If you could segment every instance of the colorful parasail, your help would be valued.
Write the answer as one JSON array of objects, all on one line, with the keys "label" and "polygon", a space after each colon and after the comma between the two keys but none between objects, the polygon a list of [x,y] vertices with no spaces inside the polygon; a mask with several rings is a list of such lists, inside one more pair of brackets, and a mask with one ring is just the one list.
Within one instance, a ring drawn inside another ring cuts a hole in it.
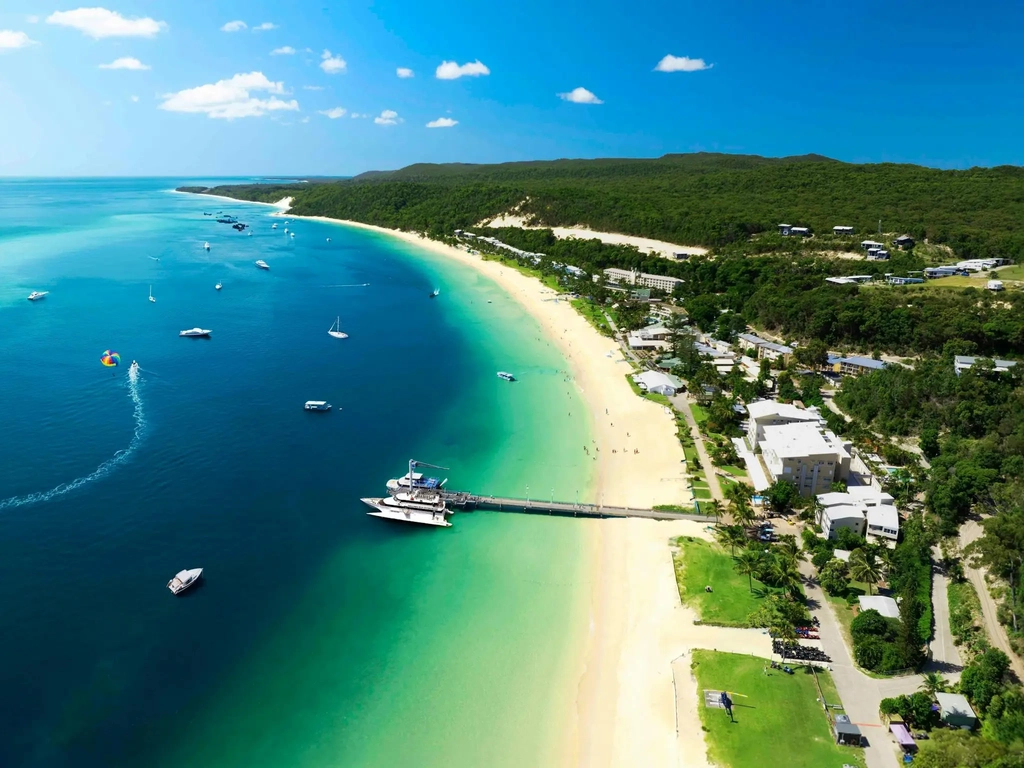
[{"label": "colorful parasail", "polygon": [[119,353],[107,349],[100,358],[100,363],[106,367],[117,367],[120,362],[120,357]]}]

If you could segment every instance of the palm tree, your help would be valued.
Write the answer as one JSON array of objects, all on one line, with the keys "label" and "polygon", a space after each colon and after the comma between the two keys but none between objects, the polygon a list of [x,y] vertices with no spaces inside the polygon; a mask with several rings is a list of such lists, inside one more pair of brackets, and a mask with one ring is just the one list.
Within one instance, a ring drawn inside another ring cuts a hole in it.
[{"label": "palm tree", "polygon": [[744,482],[738,482],[731,485],[726,490],[726,498],[735,505],[738,502],[748,502],[752,499],[753,493],[753,489]]},{"label": "palm tree", "polygon": [[938,692],[945,692],[948,688],[948,683],[941,675],[936,672],[929,672],[924,675],[919,690],[927,693],[933,697]]},{"label": "palm tree", "polygon": [[880,580],[881,576],[879,567],[876,562],[873,555],[865,553],[863,549],[858,548],[851,553],[848,564],[850,577],[854,580],[864,582],[870,596],[872,586]]},{"label": "palm tree", "polygon": [[759,572],[761,561],[761,554],[750,549],[742,551],[739,555],[733,557],[736,569],[740,574],[748,576],[748,587],[752,594],[752,577]]},{"label": "palm tree", "polygon": [[752,507],[748,501],[744,500],[739,501],[733,500],[730,511],[733,521],[745,527],[751,526],[755,520],[756,516]]},{"label": "palm tree", "polygon": [[719,543],[724,547],[729,547],[732,554],[735,554],[735,547],[742,546],[748,541],[741,526],[731,525],[729,526],[719,526],[715,532],[715,536]]},{"label": "palm tree", "polygon": [[708,511],[715,519],[717,523],[721,515],[722,509],[721,501],[713,500],[707,504]]},{"label": "palm tree", "polygon": [[802,582],[802,577],[793,560],[784,556],[774,558],[772,565],[771,574],[775,585],[785,590],[787,597],[791,598],[798,592]]}]

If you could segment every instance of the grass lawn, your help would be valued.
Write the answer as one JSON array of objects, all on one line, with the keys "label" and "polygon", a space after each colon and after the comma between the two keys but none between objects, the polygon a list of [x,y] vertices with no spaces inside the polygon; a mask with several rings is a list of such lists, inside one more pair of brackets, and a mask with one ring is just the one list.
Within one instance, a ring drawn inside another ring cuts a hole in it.
[{"label": "grass lawn", "polygon": [[613,332],[603,312],[602,308],[584,299],[575,299],[570,302],[574,309],[578,312],[593,326],[601,333],[606,336],[613,337]]},{"label": "grass lawn", "polygon": [[[853,645],[850,627],[853,620],[859,611],[859,605],[849,605],[846,601],[845,596],[831,596],[826,594],[826,598],[831,604],[840,624],[843,635],[848,647],[852,653]],[[848,592],[858,596],[867,594],[866,584],[851,581]]]},{"label": "grass lawn", "polygon": [[[758,608],[766,588],[755,580],[753,584],[754,594],[749,590],[747,578],[734,571],[732,556],[719,546],[699,539],[682,537],[676,540],[679,550],[674,557],[677,583],[682,602],[694,608],[701,620],[736,625],[744,625],[750,613]],[[711,593],[705,592],[706,585],[711,585],[715,590]]]},{"label": "grass lawn", "polygon": [[721,465],[719,468],[738,478],[743,479],[747,477],[746,469],[732,465]]},{"label": "grass lawn", "polygon": [[701,501],[712,501],[713,497],[710,491],[711,490],[707,490],[695,488],[693,490],[693,496],[696,500]]},{"label": "grass lawn", "polygon": [[691,411],[697,424],[700,425],[707,421],[708,415],[703,407],[696,403],[691,403],[690,405]]},{"label": "grass lawn", "polygon": [[[770,676],[763,675],[764,660],[748,656],[700,650],[693,653],[693,670],[698,682],[699,712],[706,735],[710,762],[723,768],[760,768],[777,760],[787,768],[840,768],[845,764],[864,766],[863,751],[856,748],[835,746],[825,713],[818,701],[819,696],[812,671],[800,666],[793,676],[770,670]],[[730,691],[734,702],[732,723],[724,710],[706,708],[703,703],[704,689]],[[839,701],[828,672],[817,672],[823,692],[830,703]]]},{"label": "grass lawn", "polygon": [[733,480],[719,475],[719,483],[723,493],[726,493],[731,487],[739,484],[739,480]]}]

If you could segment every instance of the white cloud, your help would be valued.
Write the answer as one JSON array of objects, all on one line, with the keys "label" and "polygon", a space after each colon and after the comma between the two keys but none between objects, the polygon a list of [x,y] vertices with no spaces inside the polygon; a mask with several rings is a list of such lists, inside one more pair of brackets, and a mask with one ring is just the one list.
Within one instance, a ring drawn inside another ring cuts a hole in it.
[{"label": "white cloud", "polygon": [[271,55],[292,55],[296,53],[296,50],[290,46],[284,46],[275,49],[271,51]]},{"label": "white cloud", "polygon": [[21,31],[5,30],[0,30],[0,52],[10,50],[18,49],[30,46],[36,44],[36,41],[30,39],[27,34]]},{"label": "white cloud", "polygon": [[270,22],[264,22],[252,28],[252,32],[269,31],[277,28],[277,25]]},{"label": "white cloud", "polygon": [[655,67],[655,71],[666,72],[690,72],[710,69],[713,65],[706,64],[702,58],[692,59],[686,56],[680,57],[670,55],[665,55]]},{"label": "white cloud", "polygon": [[374,122],[379,125],[393,125],[402,121],[397,112],[390,110],[383,110],[380,115],[374,118]]},{"label": "white cloud", "polygon": [[30,15],[25,17],[26,22],[32,24],[38,23],[40,21],[40,17],[37,15]]},{"label": "white cloud", "polygon": [[141,71],[139,70],[149,70],[151,67],[132,57],[123,57],[117,59],[109,64],[100,64],[99,69],[110,69],[115,70],[120,69]]},{"label": "white cloud", "polygon": [[303,85],[302,88],[309,91],[320,91],[324,90],[324,86],[310,85]]},{"label": "white cloud", "polygon": [[399,78],[410,78],[414,77],[414,73],[411,69],[403,67],[397,68],[396,73]]},{"label": "white cloud", "polygon": [[346,108],[336,107],[326,110],[320,110],[319,113],[331,119],[337,119],[343,117],[347,112]]},{"label": "white cloud", "polygon": [[449,128],[458,124],[458,121],[447,117],[441,117],[426,124],[426,128]]},{"label": "white cloud", "polygon": [[310,118],[307,116],[305,117],[303,117],[300,122],[304,124],[309,122]]},{"label": "white cloud", "polygon": [[146,17],[140,18],[125,18],[118,13],[104,8],[96,7],[54,12],[46,19],[46,23],[74,28],[95,39],[111,37],[153,37],[167,26],[165,22]]},{"label": "white cloud", "polygon": [[247,29],[247,24],[243,21],[239,20],[236,20],[225,23],[220,29],[224,32],[235,32]]},{"label": "white cloud", "polygon": [[325,73],[332,74],[345,71],[347,65],[344,59],[339,56],[332,55],[330,51],[325,49],[322,53],[320,67]]},{"label": "white cloud", "polygon": [[350,113],[350,117],[354,119],[363,119],[368,118],[371,116],[365,113]]},{"label": "white cloud", "polygon": [[139,101],[139,97],[137,95],[133,95],[130,97],[132,102],[136,103]]},{"label": "white cloud", "polygon": [[[166,95],[160,108],[168,111],[205,114],[211,118],[229,119],[261,116],[270,112],[283,111],[296,111],[300,108],[296,100],[284,100],[275,97],[285,94],[283,83],[270,81],[260,72],[251,72],[246,74],[237,74],[231,78]],[[269,98],[261,99],[251,95],[252,91],[261,91],[270,94]]]},{"label": "white cloud", "polygon": [[460,65],[453,61],[445,61],[436,68],[436,78],[446,80],[457,79],[463,76],[472,76],[489,75],[490,71],[486,66],[478,60],[474,62],[467,62],[466,64]]},{"label": "white cloud", "polygon": [[582,87],[578,87],[569,92],[556,94],[562,99],[573,103],[586,104],[603,104],[604,102],[598,98],[595,94]]}]

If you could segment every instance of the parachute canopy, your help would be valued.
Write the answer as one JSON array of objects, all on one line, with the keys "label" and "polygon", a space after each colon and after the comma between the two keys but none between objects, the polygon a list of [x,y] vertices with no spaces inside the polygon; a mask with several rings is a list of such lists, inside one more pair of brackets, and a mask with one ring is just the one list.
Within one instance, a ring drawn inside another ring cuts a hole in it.
[{"label": "parachute canopy", "polygon": [[120,357],[119,353],[107,349],[103,354],[100,359],[101,364],[106,367],[117,367],[120,362]]}]

